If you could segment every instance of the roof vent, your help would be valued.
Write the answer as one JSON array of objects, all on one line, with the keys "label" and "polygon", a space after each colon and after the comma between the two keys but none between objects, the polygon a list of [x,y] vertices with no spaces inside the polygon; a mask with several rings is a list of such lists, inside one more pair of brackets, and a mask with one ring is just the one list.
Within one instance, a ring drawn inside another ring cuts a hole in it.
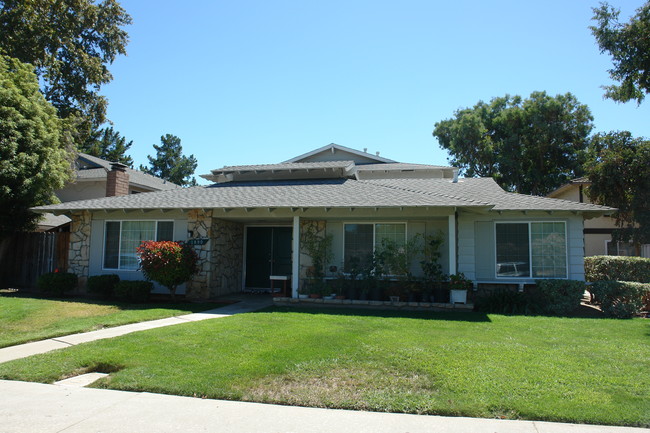
[{"label": "roof vent", "polygon": [[379,156],[380,154],[380,152],[378,151],[376,151],[376,156]]},{"label": "roof vent", "polygon": [[453,168],[453,178],[452,183],[458,183],[458,179],[459,169],[457,168]]},{"label": "roof vent", "polygon": [[363,149],[364,153],[367,153],[367,150],[369,149],[365,148]]}]

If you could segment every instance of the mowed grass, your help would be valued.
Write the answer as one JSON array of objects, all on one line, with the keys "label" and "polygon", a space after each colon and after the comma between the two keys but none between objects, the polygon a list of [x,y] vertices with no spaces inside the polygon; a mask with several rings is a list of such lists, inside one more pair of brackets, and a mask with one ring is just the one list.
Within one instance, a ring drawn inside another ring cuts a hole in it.
[{"label": "mowed grass", "polygon": [[208,310],[220,306],[213,303],[179,303],[131,304],[81,300],[56,300],[0,295],[0,348],[18,344],[75,333],[95,330],[103,328]]},{"label": "mowed grass", "polygon": [[99,341],[0,365],[0,378],[46,382],[89,371],[103,371],[112,373],[94,386],[116,389],[308,406],[397,412],[640,426],[650,426],[650,321],[645,319],[623,320],[562,318],[443,313],[378,313],[323,310],[293,310],[278,308],[265,311],[147,331],[109,340]]}]

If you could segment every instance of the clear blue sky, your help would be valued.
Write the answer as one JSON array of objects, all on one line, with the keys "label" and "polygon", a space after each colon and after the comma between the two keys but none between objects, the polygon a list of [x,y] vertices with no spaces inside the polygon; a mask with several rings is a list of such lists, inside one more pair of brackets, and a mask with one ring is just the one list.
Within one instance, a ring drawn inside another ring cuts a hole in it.
[{"label": "clear blue sky", "polygon": [[[225,165],[276,163],[333,142],[401,161],[446,165],[448,155],[431,135],[435,122],[452,117],[454,110],[507,94],[525,96],[538,89],[553,95],[570,92],[590,108],[595,119],[595,131],[629,130],[636,136],[650,137],[650,100],[639,107],[634,103],[620,104],[603,99],[601,86],[612,83],[607,72],[612,62],[606,54],[600,54],[588,28],[597,0],[501,1],[338,1],[251,1],[163,1],[122,0],[122,5],[133,18],[127,56],[120,57],[110,68],[115,80],[101,90],[109,99],[108,115],[117,130],[134,144],[130,152],[137,166],[144,163],[166,132],[180,136],[185,154],[194,154],[199,162],[197,175]],[[644,1],[613,0],[626,21]]]}]

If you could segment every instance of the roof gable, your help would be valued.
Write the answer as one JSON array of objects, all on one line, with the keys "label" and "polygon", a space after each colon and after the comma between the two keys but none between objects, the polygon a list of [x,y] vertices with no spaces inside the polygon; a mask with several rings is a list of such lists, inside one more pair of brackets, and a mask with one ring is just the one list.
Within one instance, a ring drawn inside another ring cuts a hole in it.
[{"label": "roof gable", "polygon": [[396,161],[379,156],[379,154],[373,155],[364,151],[360,151],[333,143],[301,155],[295,157],[286,161],[286,163],[309,162],[344,161],[353,161],[356,165],[384,163],[395,163]]}]

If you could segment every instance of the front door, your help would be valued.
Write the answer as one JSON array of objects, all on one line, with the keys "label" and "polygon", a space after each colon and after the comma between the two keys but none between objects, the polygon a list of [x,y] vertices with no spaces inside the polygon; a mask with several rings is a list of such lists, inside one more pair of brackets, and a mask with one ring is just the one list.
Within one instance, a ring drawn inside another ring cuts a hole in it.
[{"label": "front door", "polygon": [[247,227],[246,264],[246,279],[245,284],[246,288],[270,288],[270,282],[269,277],[272,275],[290,275],[292,270],[291,258],[292,240],[292,227]]}]

